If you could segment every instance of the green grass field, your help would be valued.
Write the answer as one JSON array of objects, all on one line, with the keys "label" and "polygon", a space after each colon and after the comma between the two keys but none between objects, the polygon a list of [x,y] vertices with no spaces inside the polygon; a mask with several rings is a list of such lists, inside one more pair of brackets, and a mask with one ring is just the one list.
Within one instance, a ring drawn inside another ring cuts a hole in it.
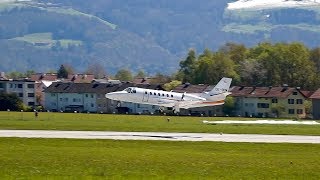
[{"label": "green grass field", "polygon": [[[227,119],[234,120],[252,120],[252,119],[224,117],[180,117],[133,115],[94,114],[56,113],[39,113],[39,118],[35,120],[34,113],[28,112],[0,112],[0,129],[32,129],[55,130],[86,130],[109,131],[133,131],[140,132],[144,131],[149,132],[185,132],[224,133],[269,134],[284,134],[315,135],[320,135],[320,125],[238,125],[209,125],[201,123],[204,120],[223,120]],[[167,118],[170,118],[170,122],[167,122]]]},{"label": "green grass field", "polygon": [[[0,138],[0,179],[109,179],[216,179],[320,179],[320,144],[284,144],[196,142],[146,141],[87,140],[67,139],[52,139]],[[244,133],[283,134],[307,134],[320,135],[319,126],[284,125],[204,125],[201,120],[213,120],[234,119],[250,120],[245,118],[169,117],[171,122],[167,122],[167,116],[121,115],[99,114],[51,113],[40,113],[38,118],[34,118],[34,113],[20,112],[0,112],[0,129],[41,129],[64,130],[98,130],[121,131],[155,131],[178,132],[203,132]]]},{"label": "green grass field", "polygon": [[320,145],[302,144],[265,144],[241,143],[186,142],[148,141],[123,141],[101,140],[77,140],[55,139],[34,139],[0,138],[0,179],[43,179],[44,177],[48,179],[92,179],[103,178],[126,179],[243,179],[320,179]]}]

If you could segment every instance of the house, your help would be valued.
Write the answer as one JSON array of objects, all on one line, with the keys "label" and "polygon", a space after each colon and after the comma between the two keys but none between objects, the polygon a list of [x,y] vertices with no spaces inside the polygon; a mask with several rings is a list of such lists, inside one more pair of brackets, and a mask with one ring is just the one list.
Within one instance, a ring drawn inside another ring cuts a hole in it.
[{"label": "house", "polygon": [[312,111],[313,119],[320,119],[320,88],[314,92],[310,97],[310,98],[312,101]]},{"label": "house", "polygon": [[[222,112],[223,106],[224,105],[221,105],[217,106],[211,106],[194,108],[186,109],[180,109],[180,115],[195,115],[214,116],[222,116],[223,114],[223,110]],[[182,84],[178,86],[172,90],[173,92],[186,93],[197,93],[208,92],[212,90],[214,86],[202,84],[196,85],[192,85],[188,83],[184,84]]]},{"label": "house", "polygon": [[301,118],[306,118],[306,112],[305,103],[310,95],[309,91],[302,91],[299,87],[295,88],[284,85],[283,87],[254,87],[236,86],[231,89],[231,95],[235,101],[235,106],[236,110],[235,115],[243,116],[248,117],[278,117]]},{"label": "house", "polygon": [[48,87],[54,82],[62,81],[63,82],[82,83],[90,83],[93,81],[94,77],[92,74],[78,74],[68,75],[68,78],[64,79],[60,78],[59,79],[57,73],[37,73],[31,75],[30,80],[35,81],[36,93],[37,106],[38,105],[44,105],[44,95],[43,90],[44,90]]},{"label": "house", "polygon": [[162,89],[162,87],[158,85],[144,85],[142,84],[138,85],[131,83],[122,83],[118,84],[108,83],[72,83],[54,82],[48,88],[44,90],[45,96],[45,109],[52,111],[69,111],[88,112],[111,113],[150,113],[155,111],[160,108],[155,106],[149,105],[144,105],[132,103],[115,101],[105,98],[105,94],[111,92],[120,91],[128,87],[136,86],[137,87],[152,89]]},{"label": "house", "polygon": [[35,86],[35,81],[28,80],[26,79],[17,80],[13,80],[9,79],[11,80],[0,80],[0,91],[7,93],[15,93],[23,102],[26,106],[28,106],[32,107],[36,105]]}]

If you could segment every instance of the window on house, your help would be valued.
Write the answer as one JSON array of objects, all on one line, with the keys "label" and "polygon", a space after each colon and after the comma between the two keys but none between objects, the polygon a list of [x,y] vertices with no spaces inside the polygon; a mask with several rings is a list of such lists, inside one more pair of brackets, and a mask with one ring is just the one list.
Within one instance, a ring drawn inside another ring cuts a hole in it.
[{"label": "window on house", "polygon": [[23,97],[23,93],[19,93],[18,95],[19,97]]},{"label": "window on house", "polygon": [[57,95],[53,93],[52,92],[51,96],[54,97]]},{"label": "window on house", "polygon": [[34,93],[28,93],[28,97],[34,97]]},{"label": "window on house", "polygon": [[258,108],[269,108],[269,104],[267,103],[259,103],[257,104]]},{"label": "window on house", "polygon": [[36,104],[33,102],[28,102],[28,106],[34,106]]},{"label": "window on house", "polygon": [[4,88],[4,83],[0,83],[0,88]]},{"label": "window on house", "polygon": [[278,99],[277,98],[273,98],[272,101],[272,103],[278,103]]},{"label": "window on house", "polygon": [[303,109],[297,109],[297,114],[303,114]]},{"label": "window on house", "polygon": [[60,101],[62,101],[62,98],[60,98]]},{"label": "window on house", "polygon": [[13,88],[14,87],[13,84],[10,84],[10,88]]},{"label": "window on house", "polygon": [[296,99],[296,104],[303,104],[303,100],[301,99]]},{"label": "window on house", "polygon": [[95,95],[91,94],[91,98],[94,98],[94,96]]},{"label": "window on house", "polygon": [[18,88],[22,88],[23,87],[22,84],[18,84]]},{"label": "window on house", "polygon": [[293,95],[298,95],[298,92],[293,92]]},{"label": "window on house", "polygon": [[288,104],[294,104],[294,99],[288,99]]},{"label": "window on house", "polygon": [[91,107],[94,107],[94,105],[95,104],[91,103]]},{"label": "window on house", "polygon": [[27,87],[30,88],[34,88],[34,84],[28,84]]},{"label": "window on house", "polygon": [[137,104],[137,108],[140,108],[140,104]]},{"label": "window on house", "polygon": [[295,114],[295,110],[293,109],[288,109],[288,114]]},{"label": "window on house", "polygon": [[88,97],[88,94],[85,94],[85,97]]}]

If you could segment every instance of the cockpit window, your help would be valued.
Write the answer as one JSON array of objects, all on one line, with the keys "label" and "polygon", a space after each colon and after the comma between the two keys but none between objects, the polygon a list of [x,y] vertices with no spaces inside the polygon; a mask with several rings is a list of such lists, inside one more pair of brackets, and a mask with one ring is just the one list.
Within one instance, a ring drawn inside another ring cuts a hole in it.
[{"label": "cockpit window", "polygon": [[123,91],[129,92],[127,93],[132,93],[132,88],[127,88]]}]

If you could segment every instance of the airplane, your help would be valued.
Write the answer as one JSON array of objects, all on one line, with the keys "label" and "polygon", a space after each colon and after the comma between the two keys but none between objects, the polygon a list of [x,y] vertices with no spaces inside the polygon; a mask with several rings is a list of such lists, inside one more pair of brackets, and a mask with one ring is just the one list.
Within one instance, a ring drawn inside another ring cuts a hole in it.
[{"label": "airplane", "polygon": [[208,92],[196,93],[181,93],[169,91],[147,89],[134,87],[129,87],[121,91],[106,93],[105,97],[112,100],[143,104],[156,105],[161,107],[165,107],[172,108],[175,112],[179,112],[180,108],[185,109],[200,107],[222,105],[226,97],[230,94],[229,90],[232,80],[233,79],[224,77],[218,83],[212,90]]}]

